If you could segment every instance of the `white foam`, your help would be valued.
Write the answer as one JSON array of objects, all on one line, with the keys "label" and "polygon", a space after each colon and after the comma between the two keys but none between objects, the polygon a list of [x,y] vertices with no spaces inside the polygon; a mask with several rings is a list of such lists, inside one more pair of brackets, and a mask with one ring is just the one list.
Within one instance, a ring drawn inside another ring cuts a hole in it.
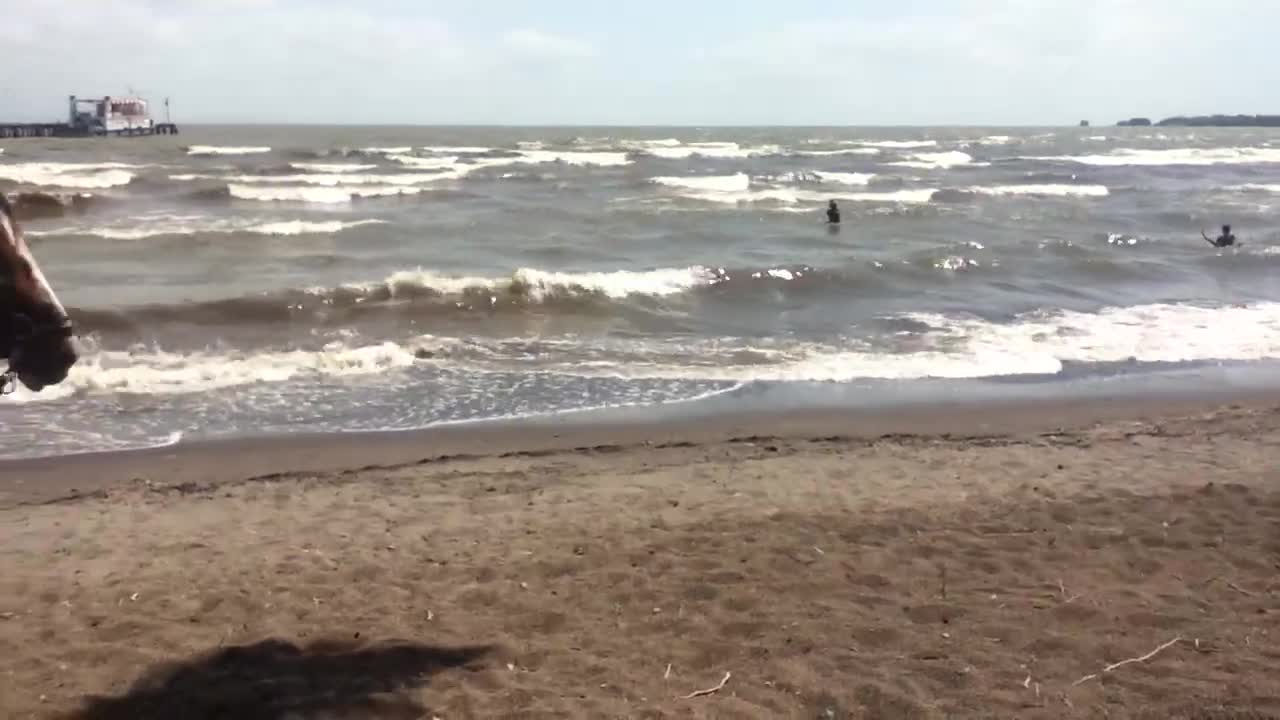
[{"label": "white foam", "polygon": [[[1095,313],[1074,312],[1030,313],[1007,323],[935,314],[908,314],[899,317],[929,326],[930,330],[911,337],[906,350],[871,347],[857,337],[830,343],[755,347],[752,341],[727,338],[681,343],[622,340],[625,360],[583,362],[575,349],[581,348],[581,339],[547,340],[534,366],[520,349],[520,366],[575,376],[728,381],[852,381],[866,379],[967,378],[1060,374],[1065,363],[1249,361],[1280,358],[1280,302],[1226,307],[1159,304],[1107,308]],[[179,354],[141,347],[126,351],[87,351],[65,382],[36,394],[21,388],[5,402],[50,401],[77,393],[181,394],[241,386],[393,372],[416,364],[416,348],[441,346],[440,339],[427,336],[402,343],[359,344],[354,341],[335,342],[317,350],[283,350],[258,353],[218,350]],[[639,292],[668,294],[715,282],[717,274],[702,267],[637,273],[564,274],[525,270],[508,279],[489,281],[510,283],[518,279],[531,287],[579,287],[620,297]],[[467,370],[509,370],[513,357],[498,350],[467,358]],[[569,349],[571,357],[557,359],[555,345]],[[795,275],[780,271],[767,276],[786,281]],[[747,354],[758,360],[745,363],[737,359]]]},{"label": "white foam", "polygon": [[399,163],[420,169],[447,169],[452,168],[457,164],[458,156],[436,157],[426,158],[407,155],[389,155],[389,159]]},{"label": "white foam", "polygon": [[238,155],[261,154],[270,152],[273,148],[262,146],[217,146],[195,145],[189,147],[187,150],[188,155],[198,156],[203,155]]},{"label": "white foam", "polygon": [[293,184],[316,185],[331,187],[350,185],[382,185],[386,186],[415,185],[435,182],[453,177],[452,175],[437,173],[405,173],[401,174],[309,174],[287,175],[240,175],[221,178],[230,182],[246,184]]},{"label": "white foam", "polygon": [[973,160],[972,156],[966,153],[958,151],[930,153],[914,153],[909,156],[911,160],[893,162],[889,165],[919,169],[945,169],[972,164]]},{"label": "white foam", "polygon": [[644,149],[645,153],[655,157],[666,159],[687,159],[693,156],[716,159],[742,159],[778,153],[780,149],[776,146],[741,147],[738,143],[728,142],[702,142],[675,146],[652,146]]},{"label": "white foam", "polygon": [[293,220],[262,223],[223,218],[210,218],[202,216],[155,216],[135,218],[127,224],[119,224],[111,226],[73,226],[40,231],[28,231],[29,235],[38,237],[81,236],[92,236],[115,240],[136,240],[154,237],[180,235],[248,233],[263,235],[290,236],[313,234],[332,234],[360,226],[372,224],[385,224],[384,220],[368,219],[352,221],[315,221]]},{"label": "white foam", "polygon": [[1031,160],[1065,162],[1096,166],[1196,166],[1280,163],[1280,148],[1239,147],[1235,148],[1176,148],[1155,150],[1141,149],[1118,149],[1106,154],[1037,157],[1027,158]]},{"label": "white foam", "polygon": [[652,177],[652,182],[670,187],[729,193],[747,191],[750,185],[750,177],[742,172],[734,175],[724,176],[667,177]]},{"label": "white foam", "polygon": [[522,160],[517,161],[536,164],[547,163],[560,163],[578,166],[595,166],[604,167],[628,165],[632,162],[624,152],[551,151],[536,150],[532,151],[522,151]]},{"label": "white foam", "polygon": [[418,194],[428,191],[428,187],[421,185],[399,185],[393,186],[371,185],[345,185],[333,187],[315,186],[272,186],[241,184],[228,184],[228,190],[231,196],[238,199],[270,202],[274,201],[311,203],[318,204],[337,204],[349,202],[356,198],[377,197]]},{"label": "white foam", "polygon": [[862,173],[848,173],[836,172],[818,171],[813,173],[821,182],[853,186],[866,186],[875,176],[874,174]]},{"label": "white foam", "polygon": [[984,145],[1002,145],[1011,143],[1014,139],[1010,136],[1004,135],[990,135],[977,140],[978,143]]},{"label": "white foam", "polygon": [[0,164],[0,177],[21,183],[45,187],[80,189],[102,189],[126,185],[134,179],[135,174],[129,171],[143,166],[120,163],[73,163],[39,162],[34,163]]},{"label": "white foam", "polygon": [[499,292],[516,291],[538,302],[552,295],[588,293],[600,294],[616,299],[636,295],[663,296],[676,294],[718,282],[720,276],[716,270],[699,266],[641,271],[579,272],[555,272],[522,267],[508,277],[468,277],[450,276],[423,270],[398,272],[377,283],[354,284],[349,287],[366,291],[381,287],[389,290],[393,296],[404,287],[432,290],[444,294],[461,294],[468,291],[483,290]]},{"label": "white foam", "polygon": [[681,146],[683,142],[674,138],[667,138],[665,139],[641,140],[623,140],[620,144],[627,147],[652,148],[655,147],[676,147]]},{"label": "white foam", "polygon": [[862,155],[875,155],[880,154],[882,150],[875,148],[851,148],[836,150],[808,151],[793,151],[797,155],[822,157],[825,156]]},{"label": "white foam", "polygon": [[1234,189],[1250,192],[1263,192],[1280,194],[1280,184],[1246,184],[1244,185],[1236,186]]},{"label": "white foam", "polygon": [[1107,187],[1100,185],[1039,184],[1020,185],[980,186],[966,188],[965,191],[980,194],[1000,196],[1007,195],[1073,196],[1082,197],[1103,197],[1109,195],[1109,191]]},{"label": "white foam", "polygon": [[389,342],[359,346],[332,343],[319,350],[293,350],[258,353],[234,351],[209,351],[190,353],[173,353],[157,349],[139,348],[128,351],[100,351],[88,353],[74,366],[66,380],[37,394],[22,389],[5,399],[20,402],[56,400],[78,393],[101,394],[154,394],[166,395],[203,392],[236,386],[376,374],[410,366],[416,362],[414,348]]},{"label": "white foam", "polygon": [[386,224],[386,221],[375,219],[367,219],[355,221],[310,221],[296,220],[265,223],[248,227],[246,231],[252,233],[266,235],[289,236],[312,234],[334,234],[347,229],[374,224]]},{"label": "white foam", "polygon": [[800,202],[800,196],[796,190],[780,188],[749,190],[751,189],[729,191],[709,189],[696,189],[690,188],[677,193],[682,197],[689,199],[720,204],[736,204],[766,202],[793,204]]},{"label": "white foam", "polygon": [[361,148],[360,152],[367,154],[383,154],[387,155],[396,154],[406,154],[412,152],[412,147],[406,146],[399,146],[395,147],[371,147]]},{"label": "white foam", "polygon": [[[492,152],[495,148],[476,146],[425,146],[420,149],[426,152],[449,154],[480,154]],[[410,151],[407,149],[402,153],[395,154],[405,154]]]},{"label": "white foam", "polygon": [[[1061,373],[1065,363],[1236,361],[1280,359],[1280,303],[1260,303],[1252,306],[1206,307],[1172,304],[1158,304],[1108,308],[1096,313],[1068,312],[1028,314],[1006,324],[932,314],[909,314],[901,317],[929,325],[933,329],[911,340],[912,349],[905,352],[873,348],[854,338],[838,344],[759,348],[724,339],[705,350],[685,348],[692,360],[675,364],[666,362],[587,365],[567,363],[556,370],[570,374],[603,375],[635,379],[677,379],[739,382],[764,381],[844,382],[867,379],[969,378]],[[734,356],[749,353],[765,361],[747,365],[732,362]],[[658,355],[669,358],[671,351],[664,347]]]},{"label": "white foam", "polygon": [[311,163],[296,162],[289,164],[295,169],[311,172],[328,173],[351,173],[360,172],[376,168],[376,164],[329,163]]},{"label": "white foam", "polygon": [[[871,203],[904,203],[913,204],[929,202],[936,190],[932,188],[899,190],[891,192],[855,192],[845,189],[837,189],[820,191],[775,187],[751,189],[748,175],[740,174],[729,176],[653,177],[652,182],[673,188],[680,197],[705,202],[724,204],[772,203],[786,205],[793,205],[804,202],[826,203],[830,198]],[[824,182],[837,185],[862,186],[869,182],[873,175],[846,173],[813,173]]]},{"label": "white foam", "polygon": [[835,199],[871,203],[920,204],[928,203],[936,192],[937,188],[911,188],[887,192],[850,192],[846,191],[824,192],[803,192],[799,199],[815,202],[824,202],[828,199]]},{"label": "white foam", "polygon": [[840,144],[859,145],[869,147],[892,149],[906,149],[930,147],[936,147],[938,143],[934,140],[920,140],[898,141],[887,140],[883,141],[863,141],[844,141]]}]

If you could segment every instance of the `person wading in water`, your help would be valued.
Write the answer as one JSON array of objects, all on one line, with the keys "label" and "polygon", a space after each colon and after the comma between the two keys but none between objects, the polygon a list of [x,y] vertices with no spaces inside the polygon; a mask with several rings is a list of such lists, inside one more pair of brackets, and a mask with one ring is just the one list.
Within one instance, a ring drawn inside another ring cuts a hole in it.
[{"label": "person wading in water", "polygon": [[1209,238],[1202,229],[1201,235],[1208,243],[1217,248],[1222,248],[1236,245],[1236,238],[1231,232],[1231,225],[1223,225],[1221,235],[1216,238]]}]

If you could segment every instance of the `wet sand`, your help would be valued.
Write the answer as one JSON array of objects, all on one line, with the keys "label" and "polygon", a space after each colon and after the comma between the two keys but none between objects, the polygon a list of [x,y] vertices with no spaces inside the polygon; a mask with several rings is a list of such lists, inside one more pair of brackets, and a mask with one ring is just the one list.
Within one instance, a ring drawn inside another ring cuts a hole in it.
[{"label": "wet sand", "polygon": [[169,718],[389,717],[898,718],[987,717],[1280,718],[1280,403],[1257,397],[1250,404],[989,408],[982,412],[795,414],[616,428],[550,425],[462,428],[423,434],[236,442],[120,455],[0,465],[0,717]]}]

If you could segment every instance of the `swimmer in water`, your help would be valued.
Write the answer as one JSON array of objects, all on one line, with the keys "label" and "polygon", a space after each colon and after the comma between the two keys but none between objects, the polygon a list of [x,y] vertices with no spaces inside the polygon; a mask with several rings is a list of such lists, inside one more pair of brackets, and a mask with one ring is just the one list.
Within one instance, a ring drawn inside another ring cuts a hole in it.
[{"label": "swimmer in water", "polygon": [[827,212],[828,223],[834,225],[840,224],[841,221],[839,209],[835,200],[830,200]]},{"label": "swimmer in water", "polygon": [[1236,238],[1231,232],[1231,225],[1222,225],[1222,234],[1216,238],[1209,238],[1202,229],[1201,233],[1203,238],[1211,245],[1217,248],[1222,248],[1236,245]]}]

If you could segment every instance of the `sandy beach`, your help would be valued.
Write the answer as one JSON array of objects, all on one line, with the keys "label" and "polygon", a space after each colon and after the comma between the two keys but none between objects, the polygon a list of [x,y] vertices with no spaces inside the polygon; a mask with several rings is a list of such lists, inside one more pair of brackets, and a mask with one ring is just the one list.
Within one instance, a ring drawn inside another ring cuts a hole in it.
[{"label": "sandy beach", "polygon": [[434,434],[257,441],[0,466],[0,717],[9,718],[603,718],[1280,718],[1280,401],[1248,403],[930,413],[889,417],[796,416],[625,428],[461,428]]}]

